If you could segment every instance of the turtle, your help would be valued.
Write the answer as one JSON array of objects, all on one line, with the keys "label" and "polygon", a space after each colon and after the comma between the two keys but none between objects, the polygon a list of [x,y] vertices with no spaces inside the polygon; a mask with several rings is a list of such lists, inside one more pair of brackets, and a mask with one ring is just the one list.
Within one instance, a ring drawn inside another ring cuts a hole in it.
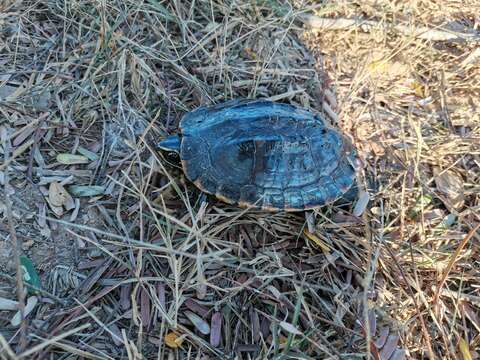
[{"label": "turtle", "polygon": [[183,170],[187,178],[205,193],[214,195],[223,202],[235,205],[241,208],[255,208],[270,211],[302,211],[314,209],[336,201],[354,188],[358,161],[357,152],[352,143],[347,137],[327,124],[321,115],[295,105],[267,100],[257,99],[237,99],[214,105],[202,106],[186,113],[180,121],[178,134],[171,136],[158,143],[158,149],[164,151],[173,151],[179,154]]}]

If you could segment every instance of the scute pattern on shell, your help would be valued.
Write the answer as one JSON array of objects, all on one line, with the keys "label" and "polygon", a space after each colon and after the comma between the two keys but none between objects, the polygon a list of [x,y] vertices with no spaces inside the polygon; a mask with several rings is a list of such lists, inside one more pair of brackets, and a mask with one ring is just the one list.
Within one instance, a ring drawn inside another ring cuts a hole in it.
[{"label": "scute pattern on shell", "polygon": [[253,207],[271,210],[303,210],[320,206],[338,199],[353,186],[355,175],[355,150],[349,141],[337,131],[327,126],[320,115],[291,105],[260,100],[236,100],[209,107],[201,107],[185,115],[180,124],[181,134],[181,148],[180,155],[186,176],[202,190],[230,203],[235,203],[242,207]]}]

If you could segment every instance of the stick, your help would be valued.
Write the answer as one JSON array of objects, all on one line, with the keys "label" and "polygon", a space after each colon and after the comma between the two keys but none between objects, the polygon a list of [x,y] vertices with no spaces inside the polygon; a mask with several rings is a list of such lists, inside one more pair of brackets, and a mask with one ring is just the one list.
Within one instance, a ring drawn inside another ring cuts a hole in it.
[{"label": "stick", "polygon": [[[7,222],[10,234],[10,238],[13,250],[13,255],[15,260],[16,270],[16,291],[19,304],[19,310],[21,315],[20,340],[20,349],[23,350],[27,344],[27,324],[24,317],[25,305],[25,296],[23,280],[23,273],[20,260],[20,245],[18,241],[15,229],[15,223],[13,219],[12,208],[12,204],[10,199],[9,168],[7,165],[4,172],[4,194]],[[10,141],[7,137],[7,132],[5,128],[0,128],[0,137],[3,144],[4,152],[4,164],[8,164],[10,161],[10,154],[11,148]]]},{"label": "stick", "polygon": [[439,28],[437,29],[431,28],[424,26],[417,27],[400,24],[387,24],[372,20],[340,18],[325,18],[309,14],[300,15],[300,19],[308,26],[313,29],[336,30],[343,30],[357,27],[365,31],[369,31],[373,29],[384,29],[382,30],[392,29],[404,35],[416,37],[422,39],[434,41],[460,40],[464,41],[468,40],[473,41],[480,41],[480,33],[475,32],[467,33],[462,33]]},{"label": "stick", "polygon": [[452,256],[450,260],[446,270],[443,275],[439,283],[433,299],[433,304],[436,305],[439,299],[440,294],[448,276],[460,253],[467,243],[475,234],[480,228],[480,223],[470,230],[470,231],[461,242],[458,246],[455,252]]}]

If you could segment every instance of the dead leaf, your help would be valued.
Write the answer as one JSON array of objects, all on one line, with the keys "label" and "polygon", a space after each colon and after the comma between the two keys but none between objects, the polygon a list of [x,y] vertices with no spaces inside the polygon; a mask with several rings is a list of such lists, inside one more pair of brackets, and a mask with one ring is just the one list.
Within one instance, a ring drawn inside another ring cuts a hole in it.
[{"label": "dead leaf", "polygon": [[210,327],[208,323],[204,321],[201,317],[194,313],[186,310],[185,314],[186,316],[192,323],[199,332],[205,335],[211,334],[210,333]]},{"label": "dead leaf", "polygon": [[70,221],[73,222],[75,221],[78,215],[80,208],[80,201],[77,197],[75,200],[74,198],[74,208],[73,212],[72,212],[70,217]]},{"label": "dead leaf", "polygon": [[112,323],[109,327],[111,337],[115,345],[118,346],[123,345],[123,341],[120,328],[118,327],[116,323]]},{"label": "dead leaf", "polygon": [[389,334],[389,328],[387,327],[382,327],[380,331],[380,333],[378,337],[374,342],[376,347],[380,349],[381,348],[384,346],[386,341]]},{"label": "dead leaf", "polygon": [[[163,311],[166,311],[166,292],[165,285],[162,283],[160,283],[156,285],[157,291],[157,295],[159,303]],[[158,312],[158,317],[160,318],[163,316],[161,311]]]},{"label": "dead leaf", "polygon": [[357,224],[361,224],[363,223],[363,219],[359,217],[351,215],[346,214],[341,212],[336,212],[338,213],[335,213],[332,219],[335,223],[346,223]]},{"label": "dead leaf", "polygon": [[5,299],[7,298],[1,298],[0,296],[0,310],[17,310],[18,306],[18,302],[13,300]]},{"label": "dead leaf", "polygon": [[358,199],[356,203],[352,213],[353,215],[358,217],[362,215],[367,207],[368,203],[369,203],[370,197],[369,193],[365,191],[361,191],[358,197]]},{"label": "dead leaf", "polygon": [[404,360],[406,357],[406,351],[402,349],[396,349],[389,359],[390,360]]},{"label": "dead leaf", "polygon": [[77,152],[89,159],[89,160],[94,161],[98,160],[99,158],[99,156],[95,153],[85,148],[80,146],[79,148],[78,146]]},{"label": "dead leaf", "polygon": [[64,212],[63,207],[59,206],[55,206],[51,204],[49,200],[46,201],[50,204],[50,208],[57,217],[61,217],[62,216]]},{"label": "dead leaf", "polygon": [[460,307],[465,315],[475,327],[480,333],[480,317],[475,310],[470,304],[465,301],[462,301],[461,304],[462,306]]},{"label": "dead leaf", "polygon": [[5,101],[14,101],[21,93],[24,89],[20,86],[21,87],[6,85],[4,85],[0,87],[0,100]]},{"label": "dead leaf", "polygon": [[144,327],[144,328],[148,329],[150,325],[151,314],[150,307],[150,302],[149,295],[146,289],[142,287],[140,291],[140,295],[141,317],[142,323]]},{"label": "dead leaf", "polygon": [[399,338],[397,335],[395,335],[391,334],[387,339],[384,346],[383,347],[380,352],[380,359],[383,360],[388,360],[396,350]]},{"label": "dead leaf", "polygon": [[130,294],[132,290],[132,286],[129,282],[128,284],[125,284],[120,287],[120,305],[122,310],[125,311],[130,309],[131,307]]},{"label": "dead leaf", "polygon": [[445,202],[445,206],[448,208],[452,207],[456,210],[462,207],[464,203],[464,182],[460,175],[450,170],[446,170],[442,171],[438,168],[434,168],[434,177],[437,190],[446,196],[448,202]]},{"label": "dead leaf", "polygon": [[90,197],[99,195],[103,195],[105,191],[105,187],[101,186],[95,186],[77,185],[73,185],[69,187],[70,192],[75,196],[82,197]]},{"label": "dead leaf", "polygon": [[66,198],[63,205],[66,210],[69,211],[76,208],[76,203],[72,196],[66,191]]},{"label": "dead leaf", "polygon": [[89,162],[88,158],[82,155],[77,155],[66,153],[61,153],[57,155],[56,159],[59,163],[67,165],[81,164],[85,164]]},{"label": "dead leaf", "polygon": [[414,90],[415,95],[420,98],[422,98],[422,99],[426,97],[426,90],[424,86],[420,83],[417,81],[415,80],[410,83],[410,86],[413,91]]},{"label": "dead leaf", "polygon": [[368,313],[368,321],[370,333],[370,337],[374,337],[376,332],[376,315],[374,311],[372,310],[371,309]]},{"label": "dead leaf", "polygon": [[464,360],[471,360],[473,359],[470,351],[468,343],[462,337],[459,342],[459,349],[462,355],[463,359]]},{"label": "dead leaf", "polygon": [[330,253],[330,247],[318,237],[315,234],[311,233],[306,229],[305,228],[304,233],[308,239],[312,241],[321,248],[324,253]]},{"label": "dead leaf", "polygon": [[185,302],[184,303],[187,308],[193,312],[203,317],[206,317],[208,314],[209,310],[208,308],[189,298],[190,299],[185,300]]},{"label": "dead leaf", "polygon": [[286,331],[289,333],[296,335],[302,335],[302,332],[296,328],[293,324],[283,321],[278,324]]},{"label": "dead leaf", "polygon": [[12,143],[13,146],[16,147],[23,143],[30,135],[32,135],[35,130],[35,128],[30,126],[28,127],[27,127],[16,136]]},{"label": "dead leaf", "polygon": [[214,347],[218,347],[220,345],[221,339],[222,316],[221,312],[217,312],[212,315],[211,320],[210,344]]},{"label": "dead leaf", "polygon": [[171,348],[178,348],[182,345],[183,341],[183,340],[177,333],[173,332],[170,332],[165,335],[165,344]]},{"label": "dead leaf", "polygon": [[62,185],[57,182],[51,182],[49,188],[49,200],[50,204],[56,207],[62,207],[65,203],[67,200],[69,195]]},{"label": "dead leaf", "polygon": [[408,73],[409,71],[408,65],[402,63],[398,61],[393,61],[385,60],[379,59],[381,60],[376,60],[372,62],[368,65],[368,69],[373,75],[378,76],[383,76],[387,78],[392,78],[399,77]]},{"label": "dead leaf", "polygon": [[[38,298],[36,296],[32,296],[27,299],[27,302],[24,309],[24,317],[26,318],[33,310],[38,302]],[[20,309],[14,316],[11,320],[11,325],[15,327],[19,326],[21,323],[22,319]]]}]

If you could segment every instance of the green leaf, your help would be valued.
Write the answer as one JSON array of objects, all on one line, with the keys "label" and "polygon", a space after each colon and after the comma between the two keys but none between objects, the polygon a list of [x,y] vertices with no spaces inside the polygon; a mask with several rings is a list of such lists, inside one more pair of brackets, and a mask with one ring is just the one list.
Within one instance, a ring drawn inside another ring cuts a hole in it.
[{"label": "green leaf", "polygon": [[[24,256],[20,256],[20,261],[23,274],[22,274],[24,282],[40,290],[42,287],[40,278],[32,262],[28,257]],[[28,288],[29,293],[34,294],[38,293],[38,291],[33,289]]]}]

